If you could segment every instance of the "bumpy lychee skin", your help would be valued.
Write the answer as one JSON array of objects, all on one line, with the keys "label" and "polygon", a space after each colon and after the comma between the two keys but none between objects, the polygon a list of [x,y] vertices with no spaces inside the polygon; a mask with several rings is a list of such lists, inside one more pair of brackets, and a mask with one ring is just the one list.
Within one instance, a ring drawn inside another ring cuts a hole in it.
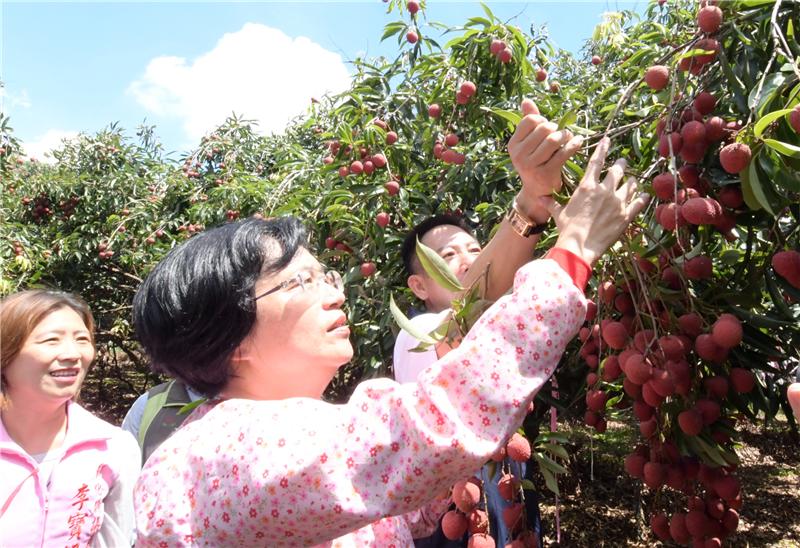
[{"label": "bumpy lychee skin", "polygon": [[718,191],[717,196],[720,203],[726,207],[733,209],[740,209],[744,204],[743,195],[741,189],[737,186],[728,185],[722,188]]},{"label": "bumpy lychee skin", "polygon": [[722,148],[719,156],[721,165],[726,172],[733,174],[737,174],[746,169],[750,162],[752,154],[748,145],[741,143],[732,143]]},{"label": "bumpy lychee skin", "polygon": [[469,526],[468,527],[468,531],[472,534],[486,533],[489,525],[488,515],[484,510],[476,508],[468,515]]},{"label": "bumpy lychee skin", "polygon": [[643,456],[636,453],[628,454],[624,461],[624,469],[629,475],[635,478],[642,479],[643,477],[643,469],[646,462],[647,464],[647,459]]},{"label": "bumpy lychee skin", "polygon": [[674,176],[669,173],[662,173],[654,177],[652,185],[654,192],[657,198],[665,201],[674,200],[676,183]]},{"label": "bumpy lychee skin", "polygon": [[714,109],[716,105],[716,100],[715,96],[710,93],[704,91],[697,95],[693,102],[693,106],[699,113],[703,115],[707,115],[711,113]]},{"label": "bumpy lychee skin", "polygon": [[729,375],[732,387],[736,393],[749,393],[754,389],[755,383],[755,377],[752,371],[742,368],[737,368],[735,367],[730,370]]},{"label": "bumpy lychee skin", "polygon": [[678,415],[678,421],[680,428],[686,435],[693,436],[697,436],[702,431],[703,423],[703,417],[696,409],[690,409],[683,412]]},{"label": "bumpy lychee skin", "polygon": [[661,65],[654,65],[647,69],[644,78],[646,84],[652,89],[656,91],[664,89],[667,85],[669,81],[669,71],[668,67]]},{"label": "bumpy lychee skin", "polygon": [[800,288],[800,252],[792,250],[778,252],[773,256],[771,262],[773,268],[776,273],[782,277],[791,285],[796,288]]},{"label": "bumpy lychee skin", "polygon": [[614,321],[615,322],[610,322],[603,327],[602,334],[603,339],[610,348],[619,350],[625,347],[628,340],[628,331],[622,323]]},{"label": "bumpy lychee skin", "polygon": [[698,197],[689,199],[681,206],[681,214],[686,221],[694,225],[712,224],[721,216],[722,212],[721,206],[714,199]]},{"label": "bumpy lychee skin", "polygon": [[663,541],[667,541],[672,540],[669,531],[669,521],[667,517],[662,511],[651,516],[650,522],[651,528],[656,536]]},{"label": "bumpy lychee skin", "polygon": [[517,433],[514,433],[506,446],[507,455],[513,460],[517,462],[526,462],[531,456],[531,447],[529,441],[523,436]]},{"label": "bumpy lychee skin", "polygon": [[693,120],[686,123],[681,129],[681,135],[684,142],[684,149],[688,146],[699,144],[705,148],[705,142],[706,130],[703,122]]},{"label": "bumpy lychee skin", "polygon": [[723,19],[723,15],[722,11],[718,6],[708,5],[699,10],[697,17],[697,22],[698,26],[703,32],[710,33],[714,33],[718,31]]},{"label": "bumpy lychee skin", "polygon": [[496,544],[493,538],[489,534],[485,533],[478,533],[480,534],[475,534],[469,537],[467,548],[496,548]]},{"label": "bumpy lychee skin", "polygon": [[741,323],[738,318],[730,314],[722,314],[712,327],[712,337],[714,342],[721,347],[729,349],[735,347],[741,342],[743,335]]},{"label": "bumpy lychee skin", "polygon": [[466,532],[467,531],[468,523],[467,517],[463,514],[452,509],[443,515],[441,525],[444,536],[450,540],[455,541],[461,539]]},{"label": "bumpy lychee skin", "polygon": [[695,341],[695,351],[702,359],[716,363],[723,361],[726,354],[725,349],[716,344],[710,334],[702,334],[697,337]]},{"label": "bumpy lychee skin", "polygon": [[504,474],[498,482],[498,492],[503,499],[507,501],[513,501],[519,489],[520,482],[513,474]]},{"label": "bumpy lychee skin", "polygon": [[464,480],[454,484],[452,491],[452,499],[458,509],[465,513],[471,512],[477,505],[481,497],[481,490],[479,486],[469,481]]},{"label": "bumpy lychee skin", "polygon": [[684,262],[684,272],[687,278],[695,280],[708,279],[712,277],[713,273],[713,264],[711,259],[707,256],[703,255],[699,255]]}]

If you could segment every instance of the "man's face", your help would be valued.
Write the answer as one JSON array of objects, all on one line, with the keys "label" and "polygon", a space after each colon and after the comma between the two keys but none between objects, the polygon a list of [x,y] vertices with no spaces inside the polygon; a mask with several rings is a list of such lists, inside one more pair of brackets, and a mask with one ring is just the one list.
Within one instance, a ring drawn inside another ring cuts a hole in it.
[{"label": "man's face", "polygon": [[[467,272],[481,251],[481,246],[474,237],[459,227],[452,225],[440,225],[428,231],[421,239],[421,243],[434,250],[447,264],[459,280],[463,282]],[[417,296],[425,302],[429,312],[436,312],[449,308],[452,301],[458,295],[441,287],[419,266],[419,272],[409,277],[409,286]]]}]

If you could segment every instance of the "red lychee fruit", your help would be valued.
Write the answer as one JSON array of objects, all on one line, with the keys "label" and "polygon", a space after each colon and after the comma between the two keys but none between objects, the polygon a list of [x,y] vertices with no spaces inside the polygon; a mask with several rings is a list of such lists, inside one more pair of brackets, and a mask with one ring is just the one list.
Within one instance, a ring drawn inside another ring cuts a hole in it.
[{"label": "red lychee fruit", "polygon": [[415,31],[412,30],[407,32],[406,37],[407,41],[412,44],[414,44],[419,40],[419,36],[418,35]]},{"label": "red lychee fruit", "polygon": [[800,133],[800,104],[797,104],[793,109],[789,115],[789,123],[790,125],[796,133]]},{"label": "red lychee fruit", "polygon": [[442,110],[441,106],[438,104],[433,103],[435,104],[431,104],[428,108],[428,113],[430,117],[434,118],[438,118],[441,116]]},{"label": "red lychee fruit", "polygon": [[726,350],[713,341],[712,335],[708,334],[700,334],[695,341],[695,351],[700,358],[715,363],[719,363],[723,361],[727,355]]},{"label": "red lychee fruit", "polygon": [[740,187],[733,185],[729,185],[721,188],[717,194],[718,201],[723,205],[731,209],[740,209],[744,204],[743,195]]},{"label": "red lychee fruit", "polygon": [[712,62],[720,49],[720,45],[718,41],[712,38],[705,38],[697,42],[696,47],[698,49],[713,52],[708,54],[700,55],[694,58],[695,62],[699,63],[696,68],[694,74],[698,74],[702,68],[702,65]]},{"label": "red lychee fruit", "polygon": [[673,200],[675,196],[675,189],[677,185],[673,174],[669,173],[661,173],[654,178],[652,184],[655,195],[660,199],[666,201]]},{"label": "red lychee fruit", "polygon": [[400,190],[400,184],[396,181],[389,181],[384,184],[384,187],[389,195],[397,195]]},{"label": "red lychee fruit", "polygon": [[703,91],[694,98],[693,106],[701,115],[707,115],[714,111],[716,104],[716,97],[710,93]]},{"label": "red lychee fruit", "polygon": [[470,513],[477,505],[481,498],[481,488],[473,482],[465,480],[454,483],[452,490],[452,498],[457,508],[466,514]]},{"label": "red lychee fruit", "polygon": [[792,250],[778,252],[774,254],[771,260],[772,267],[776,273],[782,277],[791,285],[796,288],[800,288],[800,252]]},{"label": "red lychee fruit", "polygon": [[454,510],[446,512],[442,518],[441,525],[444,536],[450,540],[456,541],[461,539],[466,532],[468,527],[468,521],[466,515]]},{"label": "red lychee fruit", "polygon": [[678,170],[678,174],[681,182],[686,188],[698,188],[699,178],[699,172],[697,167],[692,165],[684,165]]},{"label": "red lychee fruit", "polygon": [[655,389],[654,385],[654,381],[652,378],[642,385],[642,399],[649,405],[655,408],[660,407],[663,402],[665,398],[658,393]]},{"label": "red lychee fruit", "polygon": [[697,23],[699,28],[706,33],[716,33],[720,26],[723,18],[723,12],[718,6],[708,5],[699,10],[697,17]]},{"label": "red lychee fruit", "polygon": [[727,133],[724,120],[721,117],[715,116],[705,122],[706,134],[706,138],[708,142],[713,143],[720,141],[724,138]]},{"label": "red lychee fruit", "polygon": [[671,203],[665,204],[656,217],[657,222],[666,230],[672,231],[681,226],[685,226],[687,223],[681,212],[682,207],[676,203],[672,202]]},{"label": "red lychee fruit", "polygon": [[488,514],[483,510],[477,508],[469,513],[468,518],[469,523],[468,530],[473,535],[487,532],[489,524]]},{"label": "red lychee fruit", "polygon": [[645,83],[652,89],[656,91],[664,89],[667,85],[669,81],[669,71],[668,67],[661,65],[655,65],[648,68],[644,76]]},{"label": "red lychee fruit", "polygon": [[506,445],[506,450],[509,458],[517,462],[526,462],[531,456],[531,447],[529,441],[523,436],[518,433],[514,433]]},{"label": "red lychee fruit", "polygon": [[[675,155],[679,154],[683,145],[683,141],[681,135],[677,132],[673,132],[668,134],[662,134],[659,139],[658,153],[665,158],[670,156],[670,154]],[[670,141],[672,150],[670,152]]]},{"label": "red lychee fruit", "polygon": [[724,529],[728,534],[732,534],[738,528],[739,520],[739,516],[736,510],[728,508],[724,513],[721,520]]},{"label": "red lychee fruit", "polygon": [[663,541],[667,541],[672,540],[669,528],[669,521],[667,517],[662,511],[651,516],[650,522],[651,528],[656,536]]},{"label": "red lychee fruit", "polygon": [[635,478],[642,479],[644,467],[648,461],[645,457],[636,453],[631,453],[624,458],[624,469],[629,475]]},{"label": "red lychee fruit", "polygon": [[470,536],[467,544],[467,548],[495,548],[496,546],[495,540],[489,534],[485,533],[480,533]]},{"label": "red lychee fruit", "polygon": [[338,169],[338,173],[340,177],[345,177],[349,174],[349,170],[347,166],[342,166]]},{"label": "red lychee fruit", "polygon": [[632,382],[638,385],[642,385],[649,380],[652,374],[652,367],[650,363],[646,361],[641,354],[635,354],[628,358],[625,364],[626,377]]},{"label": "red lychee fruit", "polygon": [[646,462],[643,468],[643,473],[644,483],[650,488],[654,490],[659,488],[663,484],[666,477],[666,473],[662,464],[657,462]]},{"label": "red lychee fruit", "polygon": [[681,331],[694,338],[701,334],[703,330],[703,322],[701,317],[695,313],[688,313],[680,316],[678,319],[678,325]]},{"label": "red lychee fruit", "polygon": [[490,53],[495,56],[499,55],[499,54],[506,46],[505,42],[501,40],[497,39],[493,39],[490,44]]},{"label": "red lychee fruit", "polygon": [[703,425],[703,419],[701,413],[694,409],[690,409],[683,412],[678,415],[678,422],[681,429],[684,433],[690,436],[696,436],[701,432]]},{"label": "red lychee fruit", "polygon": [[515,531],[522,523],[521,518],[523,513],[524,505],[520,503],[515,503],[508,506],[502,510],[502,518],[507,528],[511,531]]},{"label": "red lychee fruit", "polygon": [[721,498],[726,501],[730,501],[736,498],[740,491],[741,485],[738,479],[733,476],[725,476],[718,479],[714,484],[714,489]]},{"label": "red lychee fruit", "polygon": [[686,521],[685,523],[686,514],[682,512],[676,512],[671,518],[669,528],[672,539],[676,542],[682,544],[687,544],[690,539],[690,535],[686,527]]},{"label": "red lychee fruit", "polygon": [[363,172],[364,166],[363,168],[363,164],[361,161],[355,160],[357,161],[352,162],[349,169],[349,172],[355,174],[359,174]]},{"label": "red lychee fruit", "polygon": [[720,205],[717,201],[710,198],[703,198],[699,197],[688,199],[681,207],[681,213],[684,219],[688,222],[695,225],[712,224],[722,215],[722,209]]},{"label": "red lychee fruit", "polygon": [[476,93],[477,87],[473,82],[469,81],[464,81],[460,87],[460,93],[466,97],[470,98]]},{"label": "red lychee fruit", "polygon": [[600,56],[596,55],[594,55],[591,59],[591,63],[596,66],[602,63],[602,60]]},{"label": "red lychee fruit", "polygon": [[603,362],[602,375],[602,379],[607,382],[612,382],[618,378],[621,374],[621,370],[617,356],[611,355],[606,358]]},{"label": "red lychee fruit", "polygon": [[715,343],[723,348],[729,349],[735,347],[741,342],[743,335],[741,323],[737,317],[730,314],[722,314],[712,327],[712,337]]},{"label": "red lychee fruit", "polygon": [[587,392],[586,399],[587,406],[591,411],[599,412],[603,410],[605,406],[607,399],[607,394],[601,390],[590,390]]},{"label": "red lychee fruit", "polygon": [[386,140],[387,145],[392,145],[397,142],[398,138],[398,134],[394,131],[390,131],[386,133],[385,141]]},{"label": "red lychee fruit", "polygon": [[[669,373],[666,370],[654,367],[652,371],[652,378],[648,383],[659,396],[665,398],[672,396],[675,392],[675,388],[676,384]],[[643,390],[643,396],[644,394],[644,388]]]},{"label": "red lychee fruit", "polygon": [[729,376],[732,387],[736,393],[749,393],[754,389],[755,383],[755,377],[752,371],[742,368],[735,367],[730,369]]},{"label": "red lychee fruit", "polygon": [[712,261],[708,256],[700,255],[684,261],[684,272],[687,278],[695,280],[712,278],[713,273],[713,266]]},{"label": "red lychee fruit", "polygon": [[747,168],[750,162],[752,154],[748,145],[741,143],[732,143],[722,148],[719,155],[720,162],[724,170],[732,174],[737,174]]},{"label": "red lychee fruit", "polygon": [[686,529],[691,536],[697,539],[703,539],[705,535],[706,523],[708,518],[703,510],[690,510],[686,516]]},{"label": "red lychee fruit", "polygon": [[366,262],[361,264],[360,268],[360,272],[362,276],[366,278],[371,276],[375,274],[377,268],[374,262]]},{"label": "red lychee fruit", "polygon": [[548,74],[546,70],[544,68],[540,68],[536,73],[535,78],[537,82],[544,82],[547,78]]},{"label": "red lychee fruit", "polygon": [[686,123],[681,129],[681,136],[684,142],[684,150],[686,146],[700,144],[705,148],[705,143],[706,131],[705,126],[702,122],[693,120]]},{"label": "red lychee fruit", "polygon": [[379,212],[376,216],[376,223],[380,228],[384,228],[390,224],[390,215],[385,212]]},{"label": "red lychee fruit", "polygon": [[619,322],[609,322],[602,330],[603,339],[609,347],[619,350],[625,347],[628,340],[628,334],[627,330],[623,324]]},{"label": "red lychee fruit", "polygon": [[700,399],[695,404],[695,410],[699,411],[702,416],[703,422],[706,426],[712,424],[719,418],[721,411],[718,403],[709,399]]},{"label": "red lychee fruit", "polygon": [[513,54],[512,50],[506,47],[498,54],[497,58],[502,64],[506,64],[510,62],[513,58]]},{"label": "red lychee fruit", "polygon": [[382,168],[386,166],[387,162],[386,157],[382,154],[378,153],[378,154],[373,155],[371,159],[372,162],[376,168]]},{"label": "red lychee fruit", "polygon": [[520,482],[513,474],[504,474],[498,482],[498,492],[503,499],[507,501],[513,501],[519,490]]},{"label": "red lychee fruit", "polygon": [[726,377],[720,375],[717,375],[704,379],[704,387],[710,395],[718,399],[722,399],[727,395],[729,384]]},{"label": "red lychee fruit", "polygon": [[407,3],[407,8],[410,14],[415,14],[419,11],[420,7],[420,4],[415,0],[409,0]]}]

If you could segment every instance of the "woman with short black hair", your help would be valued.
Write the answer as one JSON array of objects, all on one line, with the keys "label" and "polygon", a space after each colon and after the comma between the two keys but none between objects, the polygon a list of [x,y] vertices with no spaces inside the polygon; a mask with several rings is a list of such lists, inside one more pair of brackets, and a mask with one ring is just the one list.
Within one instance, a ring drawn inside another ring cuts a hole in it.
[{"label": "woman with short black hair", "polygon": [[546,259],[530,262],[517,272],[513,293],[502,298],[483,314],[461,345],[419,375],[417,383],[401,385],[387,378],[363,382],[345,405],[333,405],[320,400],[326,385],[353,354],[345,315],[341,276],[324,268],[306,247],[304,232],[296,219],[248,220],[214,229],[184,242],[156,266],[135,297],[134,315],[137,334],[158,367],[212,396],[147,460],[135,492],[139,546],[410,546],[413,538],[431,533],[449,501],[440,495],[456,481],[478,470],[521,424],[530,401],[555,369],[565,347],[585,319],[585,299],[582,293],[594,263],[646,204],[632,177],[622,183],[624,162],[615,163],[601,182],[600,174],[609,144],[603,139],[588,166],[584,178],[566,207],[544,200],[559,229],[558,241]]}]

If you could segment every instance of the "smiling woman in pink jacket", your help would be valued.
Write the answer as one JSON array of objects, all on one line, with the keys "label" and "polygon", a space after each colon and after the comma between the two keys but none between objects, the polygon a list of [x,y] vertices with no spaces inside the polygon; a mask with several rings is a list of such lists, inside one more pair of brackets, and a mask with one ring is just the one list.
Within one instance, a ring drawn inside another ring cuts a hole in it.
[{"label": "smiling woman in pink jacket", "polygon": [[602,140],[583,181],[565,207],[546,201],[560,231],[556,249],[544,260],[532,261],[517,272],[513,293],[502,298],[483,315],[460,346],[420,374],[417,383],[401,385],[387,378],[363,382],[345,405],[321,402],[321,394],[337,370],[354,355],[345,318],[341,277],[325,269],[308,250],[299,220],[288,217],[267,220],[249,219],[207,231],[178,246],[151,272],[134,299],[134,321],[138,336],[156,366],[211,397],[147,460],[135,490],[138,546],[352,546],[405,547],[431,531],[448,501],[438,496],[456,481],[478,470],[520,424],[533,397],[554,370],[568,341],[575,335],[585,316],[583,288],[594,263],[645,204],[632,178],[622,183],[624,162],[615,163],[601,182],[600,174],[609,142]]},{"label": "smiling woman in pink jacket", "polygon": [[0,544],[4,547],[122,547],[131,545],[134,531],[132,488],[139,470],[138,446],[131,435],[94,416],[74,401],[95,354],[92,315],[86,303],[75,295],[45,290],[31,290],[14,294],[0,301],[0,367],[2,382],[0,409]]}]

